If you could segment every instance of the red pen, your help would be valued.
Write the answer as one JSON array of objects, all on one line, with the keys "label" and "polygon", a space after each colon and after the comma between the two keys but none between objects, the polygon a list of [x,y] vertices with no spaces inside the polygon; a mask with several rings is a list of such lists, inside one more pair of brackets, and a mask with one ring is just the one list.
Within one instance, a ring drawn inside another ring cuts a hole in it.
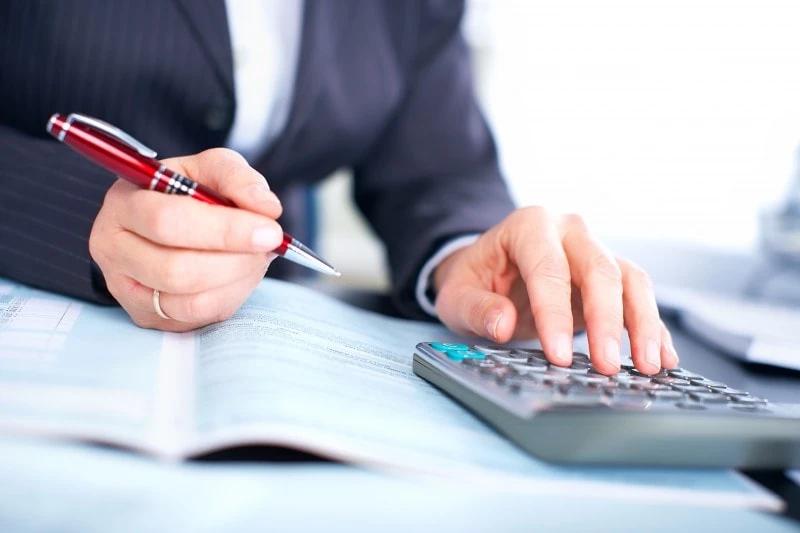
[{"label": "red pen", "polygon": [[[57,113],[51,116],[47,125],[48,133],[94,163],[140,187],[168,194],[186,195],[209,204],[236,207],[233,203],[209,188],[169,169],[156,159],[157,153],[118,128],[96,118],[74,113],[67,116]],[[288,233],[284,233],[283,242],[274,252],[291,261],[325,274],[337,276],[341,275],[336,269]]]}]

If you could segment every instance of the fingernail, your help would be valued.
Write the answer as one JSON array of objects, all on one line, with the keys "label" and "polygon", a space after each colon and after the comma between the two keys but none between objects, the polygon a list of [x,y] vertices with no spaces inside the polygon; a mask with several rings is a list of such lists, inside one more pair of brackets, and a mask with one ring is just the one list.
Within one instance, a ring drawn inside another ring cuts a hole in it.
[{"label": "fingernail", "polygon": [[654,340],[648,340],[646,347],[645,354],[645,359],[647,363],[656,368],[661,368],[660,351],[660,346],[658,342]]},{"label": "fingernail", "polygon": [[677,367],[680,361],[679,357],[675,348],[671,341],[670,341],[668,345],[668,349],[671,355],[673,360],[673,364]]},{"label": "fingernail", "polygon": [[571,363],[572,355],[572,339],[569,335],[563,334],[558,337],[555,345],[556,351],[555,356],[558,361],[566,365]]},{"label": "fingernail", "polygon": [[605,344],[603,356],[607,363],[618,369],[621,363],[620,344],[617,338],[608,338]]},{"label": "fingernail", "polygon": [[490,337],[494,340],[498,339],[497,333],[500,322],[502,318],[502,312],[498,310],[492,310],[487,314],[485,322],[485,328]]},{"label": "fingernail", "polygon": [[273,205],[277,207],[281,207],[280,200],[269,188],[265,181],[264,183],[258,183],[250,185],[247,189],[247,195],[257,202]]},{"label": "fingernail", "polygon": [[274,227],[268,226],[257,228],[253,231],[251,239],[253,245],[257,250],[269,251],[273,250],[281,243],[282,236]]}]

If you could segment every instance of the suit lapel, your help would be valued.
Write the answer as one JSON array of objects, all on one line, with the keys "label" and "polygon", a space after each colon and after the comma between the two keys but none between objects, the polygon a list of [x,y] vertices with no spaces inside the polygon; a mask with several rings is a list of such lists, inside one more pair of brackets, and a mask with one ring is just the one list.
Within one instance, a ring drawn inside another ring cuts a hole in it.
[{"label": "suit lapel", "polygon": [[293,88],[292,101],[286,127],[276,141],[261,160],[262,165],[281,165],[289,152],[287,149],[303,128],[311,123],[313,119],[312,112],[328,69],[335,68],[336,49],[342,34],[346,31],[355,3],[343,0],[332,1],[326,0],[305,0],[304,5],[300,50]]},{"label": "suit lapel", "polygon": [[230,37],[225,4],[224,0],[174,0],[180,13],[185,17],[191,29],[203,52],[211,64],[218,79],[228,93],[230,97],[234,98],[233,71],[233,63]]}]

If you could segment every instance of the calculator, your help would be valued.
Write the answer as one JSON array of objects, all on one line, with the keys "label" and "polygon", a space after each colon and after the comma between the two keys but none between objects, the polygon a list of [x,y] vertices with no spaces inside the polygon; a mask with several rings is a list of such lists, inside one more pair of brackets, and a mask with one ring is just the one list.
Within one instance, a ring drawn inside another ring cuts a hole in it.
[{"label": "calculator", "polygon": [[514,348],[496,345],[475,345],[439,342],[424,342],[417,345],[413,360],[413,372],[445,392],[525,451],[544,460],[561,463],[668,466],[763,468],[800,467],[800,408],[791,404],[777,404],[682,368],[661,371],[653,376],[638,372],[628,357],[617,375],[607,376],[594,371],[588,354],[575,352],[571,366],[563,367],[549,363],[542,350]]}]

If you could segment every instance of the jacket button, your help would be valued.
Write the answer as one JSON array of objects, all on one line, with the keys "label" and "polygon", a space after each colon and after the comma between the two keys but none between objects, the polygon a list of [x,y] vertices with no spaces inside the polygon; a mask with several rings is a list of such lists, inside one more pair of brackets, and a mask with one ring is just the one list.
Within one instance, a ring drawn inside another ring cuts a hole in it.
[{"label": "jacket button", "polygon": [[228,106],[222,105],[213,105],[206,112],[204,119],[205,124],[209,130],[218,131],[225,129],[228,125],[232,118],[232,114]]}]

